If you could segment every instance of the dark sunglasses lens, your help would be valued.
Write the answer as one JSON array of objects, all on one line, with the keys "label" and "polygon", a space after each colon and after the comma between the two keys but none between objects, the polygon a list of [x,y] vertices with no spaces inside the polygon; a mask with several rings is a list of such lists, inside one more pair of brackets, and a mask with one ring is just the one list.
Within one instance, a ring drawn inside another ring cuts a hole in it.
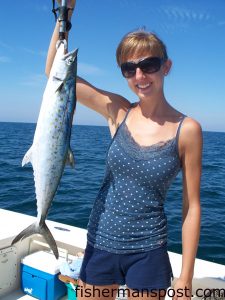
[{"label": "dark sunglasses lens", "polygon": [[126,78],[130,78],[134,76],[136,72],[136,65],[134,63],[126,62],[128,63],[123,63],[121,66],[122,75]]},{"label": "dark sunglasses lens", "polygon": [[161,59],[157,57],[151,57],[153,58],[148,58],[140,62],[139,61],[139,66],[141,70],[145,73],[152,74],[150,73],[154,73],[158,71],[159,71],[159,70],[161,66]]},{"label": "dark sunglasses lens", "polygon": [[136,64],[131,62],[122,63],[121,68],[122,73],[125,78],[130,78],[134,76],[136,72],[136,68],[138,67],[139,68],[143,71],[142,72],[149,74],[157,72],[160,68],[162,64],[162,62],[161,58],[157,57],[151,57],[143,60]]}]

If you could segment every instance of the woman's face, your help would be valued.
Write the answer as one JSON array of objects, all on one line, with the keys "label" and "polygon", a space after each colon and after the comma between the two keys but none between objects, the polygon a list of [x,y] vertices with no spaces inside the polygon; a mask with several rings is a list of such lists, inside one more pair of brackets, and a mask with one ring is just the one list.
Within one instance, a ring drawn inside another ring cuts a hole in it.
[{"label": "woman's face", "polygon": [[[162,61],[158,67],[154,69],[154,63],[158,62],[150,59],[149,58],[157,57],[149,54],[143,55],[136,55],[128,58],[126,62],[131,62],[136,64],[142,62],[140,65],[136,66],[136,71],[133,76],[127,79],[128,84],[135,94],[141,99],[148,98],[154,96],[161,96],[163,92],[163,88],[164,78],[168,73],[172,64],[170,60],[164,62]],[[145,72],[145,66],[149,67],[148,64],[153,67],[149,69],[152,73]],[[154,72],[152,71],[157,70]],[[147,58],[149,59],[145,60]]]}]

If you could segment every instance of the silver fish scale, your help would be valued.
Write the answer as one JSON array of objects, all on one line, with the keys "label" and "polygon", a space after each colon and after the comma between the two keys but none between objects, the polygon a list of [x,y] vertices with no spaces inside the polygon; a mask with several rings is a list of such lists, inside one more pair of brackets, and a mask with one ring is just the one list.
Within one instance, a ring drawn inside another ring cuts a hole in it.
[{"label": "silver fish scale", "polygon": [[[75,106],[75,78],[76,72],[69,72],[70,76],[74,76],[68,79],[64,82],[60,80],[56,80],[54,74],[54,65],[43,98],[44,111],[43,116],[40,117],[41,121],[39,129],[37,124],[37,132],[41,131],[41,137],[42,141],[37,148],[39,154],[43,155],[39,160],[37,167],[42,175],[42,180],[41,184],[42,186],[39,190],[40,181],[35,178],[35,182],[38,210],[38,218],[45,216],[50,206],[50,202],[53,198],[59,184],[63,171],[68,152],[69,147],[73,114]],[[66,68],[72,67],[65,62],[65,73],[64,78],[67,78]],[[45,104],[45,97],[49,97],[49,93],[51,96],[51,100],[47,99],[49,101]],[[36,135],[35,133],[34,141],[36,140]],[[39,142],[39,136],[38,134],[37,139]]]},{"label": "silver fish scale", "polygon": [[56,243],[45,223],[46,218],[53,199],[56,192],[67,160],[72,166],[74,163],[73,155],[70,146],[70,139],[73,116],[76,104],[76,90],[77,54],[77,50],[64,55],[64,45],[62,42],[58,48],[56,54],[45,90],[32,145],[25,155],[22,164],[23,165],[31,162],[33,170],[37,203],[37,222],[25,229],[13,240],[12,244],[17,242],[22,238],[37,233],[42,234],[53,251],[56,257],[58,257],[58,252]]}]

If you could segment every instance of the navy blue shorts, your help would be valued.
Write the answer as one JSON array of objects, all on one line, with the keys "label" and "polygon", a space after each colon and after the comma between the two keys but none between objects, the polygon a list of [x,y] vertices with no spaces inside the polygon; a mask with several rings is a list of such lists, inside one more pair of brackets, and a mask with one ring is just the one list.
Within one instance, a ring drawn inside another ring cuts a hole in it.
[{"label": "navy blue shorts", "polygon": [[171,278],[173,277],[172,270],[167,250],[167,246],[165,245],[159,248],[151,250],[147,252],[123,254],[116,254],[95,248],[88,244],[86,248],[84,257],[80,273],[80,279],[85,283],[97,286],[117,284],[122,285],[126,284],[128,288],[138,290],[147,289],[145,290],[158,289],[166,289],[171,286]]}]

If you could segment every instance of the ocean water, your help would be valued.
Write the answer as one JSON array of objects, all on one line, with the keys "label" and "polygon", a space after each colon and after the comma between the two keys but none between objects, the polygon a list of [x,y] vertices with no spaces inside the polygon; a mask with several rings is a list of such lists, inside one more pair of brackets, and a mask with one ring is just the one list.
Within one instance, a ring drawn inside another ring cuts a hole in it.
[{"label": "ocean water", "polygon": [[[110,135],[107,127],[93,126],[81,126],[77,125],[73,127],[71,142],[71,146],[75,156],[76,164],[75,169],[66,166],[62,179],[48,216],[48,219],[84,228],[86,227],[92,206],[103,179],[105,164],[105,159],[106,151],[110,142]],[[225,133],[219,132],[204,132],[203,165],[201,188],[202,220],[200,242],[197,257],[203,259],[219,263],[225,264]],[[35,128],[35,124],[19,123],[0,123],[0,208],[7,209],[36,216],[36,203],[34,189],[33,173],[31,165],[23,167],[21,165],[22,158],[32,143]],[[169,189],[165,204],[165,208],[167,215],[169,231],[168,245],[170,250],[181,254],[182,196],[182,178],[180,172]]]}]

